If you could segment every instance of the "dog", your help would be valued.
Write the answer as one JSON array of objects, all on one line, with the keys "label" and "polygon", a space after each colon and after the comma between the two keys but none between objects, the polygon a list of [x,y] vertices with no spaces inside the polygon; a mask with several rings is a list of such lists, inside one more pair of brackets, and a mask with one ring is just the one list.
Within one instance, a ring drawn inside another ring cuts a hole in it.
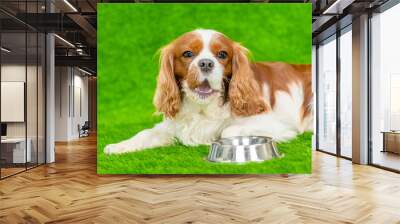
[{"label": "dog", "polygon": [[106,145],[105,154],[115,154],[171,145],[177,140],[186,146],[192,146],[208,144],[220,138],[239,136],[268,136],[279,142],[291,139],[299,134],[312,129],[313,122],[312,103],[311,70],[310,65],[297,65],[278,62],[251,62],[248,57],[249,51],[240,44],[230,39],[223,34],[214,30],[198,29],[180,36],[162,49],[160,59],[160,68],[157,80],[157,85],[153,102],[158,112],[163,114],[163,121],[152,128],[141,131],[130,139],[114,144]]}]

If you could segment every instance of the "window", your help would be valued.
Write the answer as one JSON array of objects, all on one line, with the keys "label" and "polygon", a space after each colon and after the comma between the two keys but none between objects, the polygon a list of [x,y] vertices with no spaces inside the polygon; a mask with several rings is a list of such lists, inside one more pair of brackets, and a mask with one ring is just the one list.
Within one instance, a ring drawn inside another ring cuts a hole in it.
[{"label": "window", "polygon": [[390,122],[389,121],[390,126],[390,130],[400,130],[400,98],[399,100],[400,92],[400,73],[396,74],[391,74],[390,77],[390,84],[389,82],[390,88],[390,118],[389,116]]},{"label": "window", "polygon": [[351,25],[342,31],[340,38],[340,123],[340,141],[341,145],[340,148],[341,156],[352,158],[352,38]]},{"label": "window", "polygon": [[400,4],[399,4],[381,13],[373,15],[371,19],[371,61],[371,97],[370,99],[371,109],[370,113],[371,127],[370,131],[372,144],[370,159],[373,164],[397,170],[400,170],[400,101],[400,66],[398,54],[400,51],[400,29],[397,22],[400,21]]}]

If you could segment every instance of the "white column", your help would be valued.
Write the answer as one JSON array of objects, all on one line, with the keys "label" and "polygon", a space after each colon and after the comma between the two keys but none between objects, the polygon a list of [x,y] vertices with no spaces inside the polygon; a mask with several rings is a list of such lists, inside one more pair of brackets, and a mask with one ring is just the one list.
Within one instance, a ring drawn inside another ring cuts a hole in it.
[{"label": "white column", "polygon": [[317,95],[316,88],[316,80],[317,82],[316,75],[316,62],[317,64],[316,57],[316,47],[314,44],[312,47],[312,83],[313,101],[313,118],[314,116],[313,122],[313,126],[312,145],[312,150],[316,150],[316,129],[317,131],[316,124],[317,126],[316,119],[316,93]]},{"label": "white column", "polygon": [[[50,33],[46,35],[46,163],[50,163],[55,162],[55,146],[54,142],[55,130],[55,45],[54,34]],[[54,4],[50,1],[46,1],[46,12],[51,13],[49,12],[54,12]]]},{"label": "white column", "polygon": [[352,69],[353,76],[352,83],[352,93],[353,97],[352,102],[352,159],[354,163],[363,164],[368,164],[368,15],[361,15],[360,17],[353,19],[352,29],[353,33],[352,38],[352,48],[353,52],[352,59],[353,64]]},{"label": "white column", "polygon": [[47,74],[46,79],[46,106],[47,104],[46,111],[46,141],[47,145],[46,152],[46,163],[51,163],[55,161],[55,146],[54,142],[55,130],[55,48],[54,35],[50,33],[46,35],[46,43],[47,47],[46,58],[47,62],[46,73]]}]

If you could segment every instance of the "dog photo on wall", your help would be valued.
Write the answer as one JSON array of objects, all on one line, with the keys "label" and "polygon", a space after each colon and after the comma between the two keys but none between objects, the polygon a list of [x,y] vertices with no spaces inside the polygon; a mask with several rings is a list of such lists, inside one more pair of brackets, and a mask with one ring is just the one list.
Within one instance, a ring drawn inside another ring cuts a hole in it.
[{"label": "dog photo on wall", "polygon": [[201,174],[270,173],[311,173],[311,140],[313,125],[313,99],[311,79],[311,4],[219,4],[99,4],[98,21],[99,68],[98,115],[99,130],[98,135],[98,174]]}]

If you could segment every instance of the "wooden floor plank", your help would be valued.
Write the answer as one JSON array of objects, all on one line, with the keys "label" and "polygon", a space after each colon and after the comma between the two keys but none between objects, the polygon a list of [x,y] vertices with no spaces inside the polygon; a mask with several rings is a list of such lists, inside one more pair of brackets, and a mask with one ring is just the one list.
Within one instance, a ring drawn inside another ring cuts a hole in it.
[{"label": "wooden floor plank", "polygon": [[0,181],[0,223],[400,223],[400,175],[368,166],[355,165],[348,161],[318,152],[313,152],[313,175],[221,175],[215,176],[203,175],[164,175],[160,176],[130,175],[96,175],[96,137],[89,137],[78,141],[56,144],[56,163],[42,166]]}]

